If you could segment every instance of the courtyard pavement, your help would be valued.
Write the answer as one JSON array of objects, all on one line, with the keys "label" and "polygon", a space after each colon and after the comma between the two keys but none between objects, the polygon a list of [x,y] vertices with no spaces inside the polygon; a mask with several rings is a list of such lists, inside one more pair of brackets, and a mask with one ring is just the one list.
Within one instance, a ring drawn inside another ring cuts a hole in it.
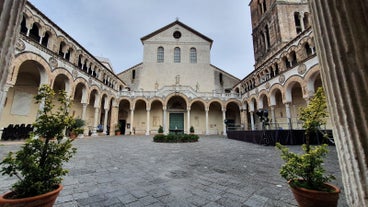
[{"label": "courtyard pavement", "polygon": [[[296,203],[286,182],[279,174],[279,169],[282,163],[279,152],[273,146],[263,146],[229,139],[218,136],[201,136],[198,143],[152,143],[152,136],[115,136],[113,137],[90,137],[75,140],[74,145],[78,149],[77,153],[66,166],[70,171],[63,181],[64,188],[56,201],[56,207],[72,207],[80,206],[84,207],[115,206],[169,206],[177,207],[192,206],[219,207],[223,206],[235,207],[239,206],[250,207],[281,207],[296,206]],[[339,207],[347,206],[341,180],[335,147],[330,146],[330,151],[325,163],[327,171],[334,174],[337,178],[333,183],[342,188],[342,193],[340,194]],[[0,158],[2,159],[7,152],[18,149],[21,143],[0,142]],[[0,175],[0,193],[5,193],[16,179]],[[292,151],[300,151],[300,146],[290,146]]]}]

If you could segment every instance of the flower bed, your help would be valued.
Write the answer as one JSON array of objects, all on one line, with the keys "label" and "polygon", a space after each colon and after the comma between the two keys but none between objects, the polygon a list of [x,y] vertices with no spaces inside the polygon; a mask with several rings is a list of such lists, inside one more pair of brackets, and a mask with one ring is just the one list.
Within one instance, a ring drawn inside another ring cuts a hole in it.
[{"label": "flower bed", "polygon": [[156,142],[173,143],[180,143],[193,142],[197,142],[199,138],[199,136],[198,135],[188,134],[170,134],[166,135],[160,134],[158,134],[153,137],[153,141]]}]

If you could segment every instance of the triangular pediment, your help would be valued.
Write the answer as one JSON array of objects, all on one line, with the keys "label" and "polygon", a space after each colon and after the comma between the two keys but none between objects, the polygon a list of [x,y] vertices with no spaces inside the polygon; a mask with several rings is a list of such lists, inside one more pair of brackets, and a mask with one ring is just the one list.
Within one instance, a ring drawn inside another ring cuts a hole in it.
[{"label": "triangular pediment", "polygon": [[[171,39],[172,41],[176,41],[180,39],[186,41],[190,38],[192,40],[196,39],[199,40],[207,42],[212,46],[213,40],[202,34],[190,27],[186,25],[178,20],[177,20],[157,30],[141,38],[141,40],[143,44],[147,41],[160,41],[162,40],[167,41]],[[177,35],[175,38],[174,32],[180,32],[179,39]]]}]

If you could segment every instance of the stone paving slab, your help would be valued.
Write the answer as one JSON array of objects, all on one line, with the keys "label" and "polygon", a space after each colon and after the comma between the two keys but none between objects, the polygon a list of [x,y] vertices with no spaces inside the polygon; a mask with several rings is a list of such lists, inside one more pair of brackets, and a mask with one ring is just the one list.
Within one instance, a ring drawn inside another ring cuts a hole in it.
[{"label": "stone paving slab", "polygon": [[[279,173],[279,169],[282,163],[279,152],[273,146],[264,146],[228,139],[218,136],[201,136],[198,143],[152,143],[152,136],[117,136],[115,137],[92,137],[75,140],[74,144],[78,149],[77,153],[66,166],[70,171],[63,181],[64,188],[56,201],[56,207],[140,206],[169,206],[188,207],[193,206],[216,207],[239,206],[250,207],[297,206],[290,189]],[[335,147],[329,146],[330,152],[325,163],[327,171],[334,174],[338,179],[332,182],[342,188],[341,177]],[[4,144],[0,141],[0,158],[3,158],[6,153],[19,148],[20,142]],[[0,175],[0,194],[7,191],[15,179]],[[347,206],[343,189],[340,195],[339,207]],[[290,146],[292,151],[300,151],[300,146]]]}]

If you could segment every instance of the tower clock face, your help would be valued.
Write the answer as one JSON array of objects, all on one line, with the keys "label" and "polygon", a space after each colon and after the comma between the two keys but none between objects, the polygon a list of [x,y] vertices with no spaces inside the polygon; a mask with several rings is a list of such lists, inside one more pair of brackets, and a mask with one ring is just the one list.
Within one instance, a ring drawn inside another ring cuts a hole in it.
[{"label": "tower clock face", "polygon": [[181,36],[181,32],[177,31],[176,30],[173,34],[173,36],[175,39],[179,39]]}]

